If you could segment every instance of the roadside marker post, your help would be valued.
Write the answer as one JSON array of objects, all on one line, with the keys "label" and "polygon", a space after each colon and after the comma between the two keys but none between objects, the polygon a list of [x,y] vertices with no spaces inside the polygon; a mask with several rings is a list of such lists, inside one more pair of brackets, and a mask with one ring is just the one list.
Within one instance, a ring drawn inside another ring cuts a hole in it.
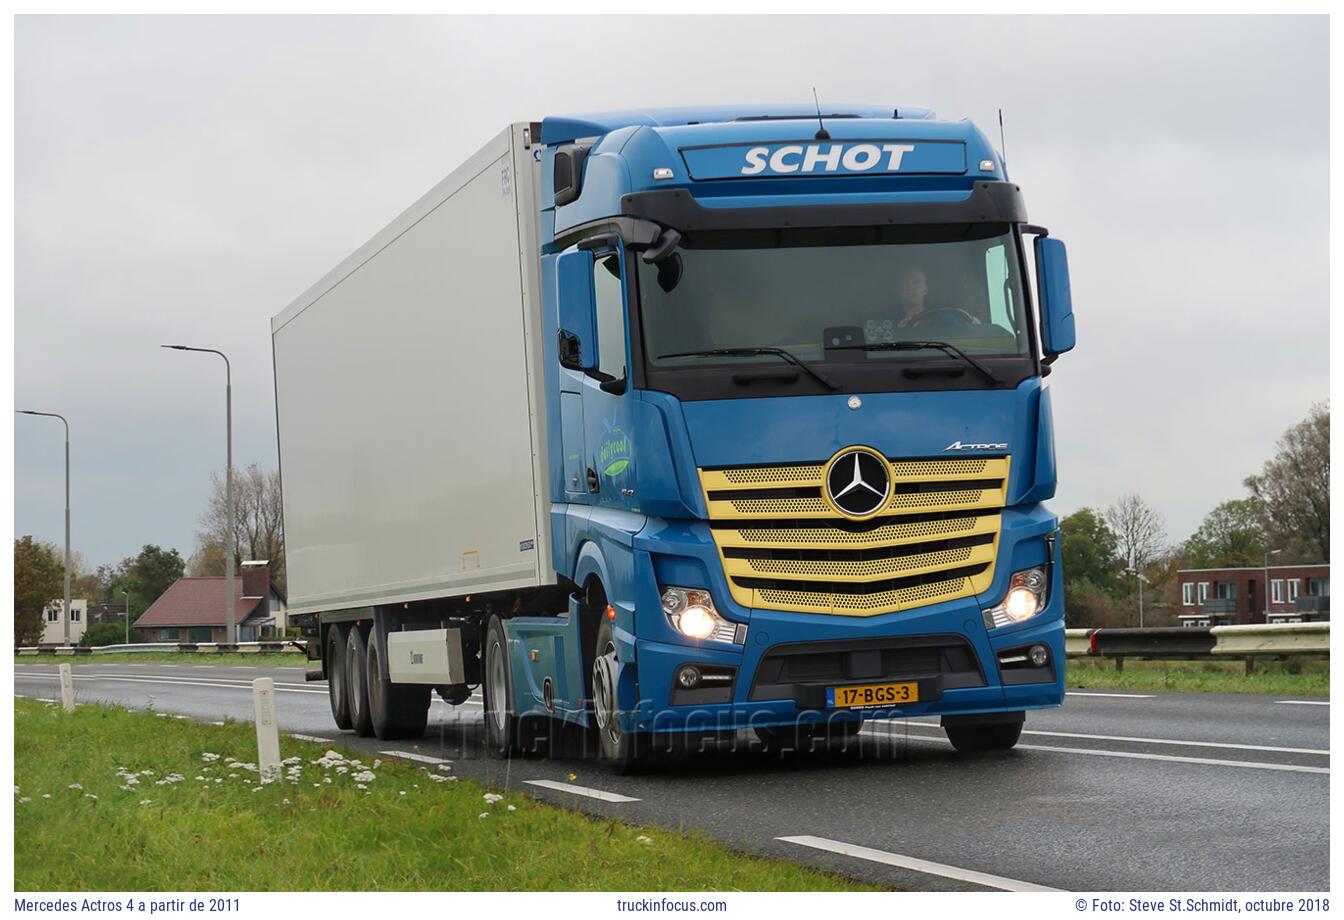
[{"label": "roadside marker post", "polygon": [[67,664],[61,664],[59,668],[62,702],[65,711],[72,712],[75,708],[75,697],[73,685],[71,666]]},{"label": "roadside marker post", "polygon": [[272,678],[258,678],[252,681],[258,752],[258,772],[264,782],[269,782],[280,778],[281,770],[278,727],[277,723],[274,682]]}]

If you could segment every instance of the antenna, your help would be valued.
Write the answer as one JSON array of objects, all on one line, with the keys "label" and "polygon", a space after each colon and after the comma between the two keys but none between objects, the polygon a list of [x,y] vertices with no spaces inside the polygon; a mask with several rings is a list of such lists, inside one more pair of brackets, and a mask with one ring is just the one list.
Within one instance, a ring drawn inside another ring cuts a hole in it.
[{"label": "antenna", "polygon": [[1007,174],[1006,141],[1002,108],[998,108],[998,116],[1001,138],[1001,155],[1003,159],[1005,172],[1005,179]]},{"label": "antenna", "polygon": [[832,138],[825,128],[819,104],[816,88],[813,86],[814,101],[816,108],[819,125],[819,129],[813,137],[817,140],[829,140]]}]

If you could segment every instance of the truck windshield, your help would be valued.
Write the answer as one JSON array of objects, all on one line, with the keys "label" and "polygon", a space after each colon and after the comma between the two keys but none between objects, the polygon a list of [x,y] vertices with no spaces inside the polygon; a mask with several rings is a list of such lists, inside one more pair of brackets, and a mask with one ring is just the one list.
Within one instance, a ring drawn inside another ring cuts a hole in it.
[{"label": "truck windshield", "polygon": [[1017,245],[1009,226],[1002,224],[686,232],[675,254],[658,265],[638,264],[645,365],[653,372],[732,364],[740,376],[744,365],[781,365],[778,356],[750,352],[752,348],[782,349],[841,384],[858,383],[849,371],[866,365],[865,381],[877,367],[949,360],[946,347],[879,347],[891,343],[938,342],[973,357],[1027,357],[1031,352]]}]

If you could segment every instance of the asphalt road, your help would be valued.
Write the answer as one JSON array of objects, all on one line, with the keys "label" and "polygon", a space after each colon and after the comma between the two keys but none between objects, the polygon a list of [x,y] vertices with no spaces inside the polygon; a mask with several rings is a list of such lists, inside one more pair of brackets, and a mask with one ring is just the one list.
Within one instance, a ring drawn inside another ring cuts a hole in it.
[{"label": "asphalt road", "polygon": [[[482,717],[479,696],[456,708],[434,698],[426,737],[414,743],[359,738],[332,725],[324,683],[305,683],[300,668],[189,665],[73,664],[77,699],[147,707],[204,721],[252,719],[250,680],[261,675],[275,678],[281,729],[367,752],[399,752],[452,761],[452,772],[595,814],[705,833],[734,848],[823,867],[891,886],[920,890],[1057,889],[1084,891],[1325,891],[1329,889],[1329,704],[1249,695],[1070,692],[1063,709],[1029,714],[1022,742],[1012,753],[957,755],[931,718],[866,724],[858,745],[802,754],[770,752],[754,747],[700,753],[666,772],[622,778],[589,761],[569,759],[492,760],[478,748]],[[56,664],[15,664],[15,695],[45,699],[60,696]]]}]

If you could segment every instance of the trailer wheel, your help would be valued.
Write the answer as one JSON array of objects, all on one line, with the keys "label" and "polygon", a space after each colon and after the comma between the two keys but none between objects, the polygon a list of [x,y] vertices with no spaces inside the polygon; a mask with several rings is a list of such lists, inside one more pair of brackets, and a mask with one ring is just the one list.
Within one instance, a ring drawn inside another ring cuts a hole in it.
[{"label": "trailer wheel", "polygon": [[611,622],[603,616],[598,628],[593,660],[591,664],[592,712],[601,757],[616,773],[623,774],[631,773],[651,765],[653,757],[649,737],[645,734],[624,732],[620,726],[618,690],[616,683],[617,655]]},{"label": "trailer wheel", "polygon": [[350,627],[345,656],[349,705],[352,728],[359,737],[369,737],[374,734],[373,725],[369,709],[367,667],[367,644],[363,631],[357,623]]},{"label": "trailer wheel", "polygon": [[419,737],[424,734],[427,723],[431,687],[427,685],[397,684],[382,678],[381,657],[378,641],[372,635],[367,643],[366,664],[368,709],[374,735],[383,740]]},{"label": "trailer wheel", "polygon": [[329,701],[333,718],[338,729],[349,730],[352,726],[347,685],[348,675],[346,668],[345,639],[342,629],[339,625],[333,624],[328,629],[326,648],[326,660]]},{"label": "trailer wheel", "polygon": [[980,724],[948,724],[943,727],[950,742],[958,752],[965,753],[988,751],[1008,750],[1014,747],[1019,741],[1023,726],[1023,721]]}]

